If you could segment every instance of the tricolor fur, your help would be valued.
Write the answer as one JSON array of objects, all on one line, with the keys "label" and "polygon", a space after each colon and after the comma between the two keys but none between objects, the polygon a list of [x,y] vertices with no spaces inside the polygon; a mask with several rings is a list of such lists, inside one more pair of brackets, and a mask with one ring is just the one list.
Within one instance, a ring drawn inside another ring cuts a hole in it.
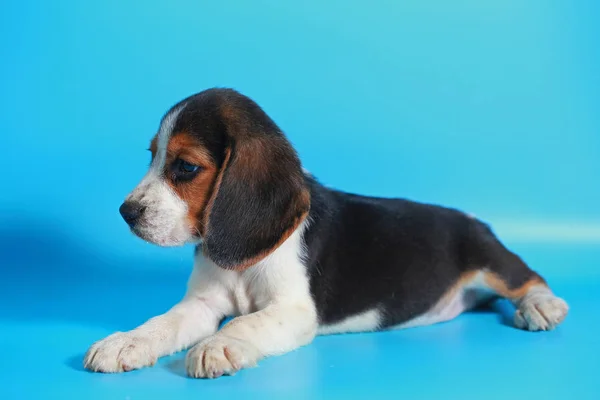
[{"label": "tricolor fur", "polygon": [[[185,360],[190,377],[218,377],[253,365],[266,356],[282,354],[309,343],[317,334],[369,331],[425,325],[448,320],[481,303],[497,297],[508,298],[516,305],[515,324],[522,329],[545,330],[554,328],[567,315],[567,304],[551,292],[544,279],[500,243],[485,223],[456,210],[399,199],[365,197],[328,189],[302,169],[298,156],[282,132],[254,101],[230,89],[210,89],[179,102],[165,115],[151,144],[152,162],[148,173],[120,207],[122,215],[137,236],[162,246],[196,244],[194,267],[185,297],[169,311],[126,333],[116,333],[92,345],[84,359],[85,368],[105,372],[122,372],[151,365],[160,357],[193,346]],[[218,331],[219,324],[227,315],[236,317]]]}]

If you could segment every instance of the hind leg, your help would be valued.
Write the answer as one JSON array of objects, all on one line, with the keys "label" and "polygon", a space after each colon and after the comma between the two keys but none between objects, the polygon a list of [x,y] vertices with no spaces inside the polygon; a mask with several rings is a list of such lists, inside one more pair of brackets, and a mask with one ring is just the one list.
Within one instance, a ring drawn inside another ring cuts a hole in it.
[{"label": "hind leg", "polygon": [[[499,295],[510,300],[514,304],[517,309],[514,317],[514,323],[516,327],[532,331],[547,330],[552,330],[563,321],[568,312],[568,305],[563,299],[556,296],[541,277],[530,270],[523,264],[529,271],[522,271],[523,274],[534,274],[523,285],[511,288],[509,284],[510,280],[508,278],[493,272],[486,272],[484,278],[487,284]],[[514,273],[520,273],[515,270]]]},{"label": "hind leg", "polygon": [[484,252],[479,254],[487,266],[483,271],[484,280],[487,286],[500,296],[509,299],[517,308],[514,319],[515,326],[519,328],[534,331],[553,329],[563,321],[567,314],[569,308],[566,302],[553,293],[543,278],[527,266],[520,257],[508,250],[485,226],[484,229],[478,232],[479,251]]}]

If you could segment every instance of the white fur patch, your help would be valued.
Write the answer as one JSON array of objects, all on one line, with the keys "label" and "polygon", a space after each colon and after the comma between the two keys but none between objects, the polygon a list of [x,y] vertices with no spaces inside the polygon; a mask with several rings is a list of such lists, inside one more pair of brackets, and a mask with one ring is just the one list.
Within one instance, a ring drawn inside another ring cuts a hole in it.
[{"label": "white fur patch", "polygon": [[151,172],[153,170],[156,175],[160,175],[165,166],[167,146],[172,134],[178,117],[187,104],[182,104],[168,113],[162,120],[157,137],[157,148],[156,155],[150,168]]},{"label": "white fur patch", "polygon": [[157,139],[157,148],[155,156],[147,174],[133,191],[127,196],[126,201],[136,201],[146,209],[135,226],[134,233],[146,240],[162,246],[173,246],[182,245],[192,239],[192,234],[187,219],[187,204],[178,197],[165,181],[163,175],[166,159],[167,146],[178,116],[186,105],[182,105],[173,110],[166,115],[161,124]]},{"label": "white fur patch", "polygon": [[465,311],[471,309],[486,300],[494,296],[493,290],[485,283],[483,272],[478,272],[473,279],[466,283],[448,296],[444,296],[438,303],[425,313],[413,319],[393,327],[390,329],[405,329],[414,327],[431,325],[437,323],[448,321],[455,318]]},{"label": "white fur patch", "polygon": [[186,361],[188,375],[196,377],[215,377],[225,374],[231,374],[242,368],[254,365],[263,357],[287,352],[310,342],[316,334],[317,322],[317,312],[310,293],[308,278],[303,260],[304,252],[302,241],[302,233],[305,227],[306,221],[278,248],[262,261],[242,272],[224,270],[205,260],[201,254],[197,255],[199,268],[191,282],[188,293],[203,293],[200,277],[207,275],[230,295],[233,311],[240,316],[229,323],[213,336],[200,343],[189,352]]},{"label": "white fur patch", "polygon": [[380,320],[380,312],[376,309],[372,309],[357,315],[349,317],[337,323],[320,326],[318,330],[318,334],[323,335],[339,333],[361,332],[374,331],[379,328]]},{"label": "white fur patch", "polygon": [[[263,357],[285,353],[310,342],[317,332],[317,313],[310,292],[308,278],[303,260],[304,254],[302,235],[306,225],[305,221],[282,245],[262,261],[242,272],[221,269],[201,254],[197,254],[194,268],[188,284],[188,290],[182,302],[163,315],[154,318],[132,331],[111,336],[93,345],[84,359],[86,368],[106,372],[118,372],[150,365],[159,357],[201,342],[188,353],[186,363],[189,375],[196,377],[215,377],[225,374],[231,374],[241,368],[252,366]],[[218,320],[227,315],[240,315],[217,332]]]},{"label": "white fur patch", "polygon": [[[317,315],[315,306],[311,296],[306,268],[303,262],[304,251],[301,236],[307,222],[304,222],[279,248],[257,264],[241,272],[224,270],[209,262],[201,254],[197,255],[199,268],[190,282],[188,294],[201,293],[205,290],[199,280],[202,276],[210,276],[212,281],[211,285],[217,284],[225,290],[229,295],[233,312],[240,316],[231,321],[213,336],[193,348],[187,356],[186,363],[189,375],[197,377],[215,377],[224,374],[230,374],[241,368],[253,365],[260,359],[267,356],[285,353],[310,342],[316,334],[317,324]],[[225,347],[236,353],[228,357],[223,355]],[[199,360],[210,355],[210,359],[203,364]]]}]

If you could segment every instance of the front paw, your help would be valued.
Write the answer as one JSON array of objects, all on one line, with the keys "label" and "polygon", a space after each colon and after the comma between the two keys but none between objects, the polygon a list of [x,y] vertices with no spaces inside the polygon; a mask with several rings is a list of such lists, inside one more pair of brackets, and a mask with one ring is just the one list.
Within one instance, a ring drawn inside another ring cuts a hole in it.
[{"label": "front paw", "polygon": [[245,341],[217,334],[204,340],[192,348],[188,353],[186,357],[186,367],[188,375],[195,378],[216,378],[224,375],[232,375],[241,369],[255,366],[257,362],[261,357],[259,351],[251,344]]},{"label": "front paw", "polygon": [[157,359],[151,345],[151,340],[145,337],[134,334],[130,332],[117,332],[93,344],[84,357],[84,368],[97,372],[114,373],[134,370],[147,366],[154,365]]}]

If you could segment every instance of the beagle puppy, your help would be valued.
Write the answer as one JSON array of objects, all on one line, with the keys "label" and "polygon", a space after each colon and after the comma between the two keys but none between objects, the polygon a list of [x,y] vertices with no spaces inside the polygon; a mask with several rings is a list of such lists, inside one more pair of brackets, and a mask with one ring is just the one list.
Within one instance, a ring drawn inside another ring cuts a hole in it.
[{"label": "beagle puppy", "polygon": [[[533,331],[554,329],[565,317],[569,308],[564,300],[554,295],[543,278],[507,249],[484,223],[457,210],[400,199],[367,197],[329,189],[303,170],[297,154],[278,126],[253,100],[231,89],[209,89],[181,101],[166,113],[151,144],[152,161],[147,174],[127,198],[119,210],[132,232],[141,238],[161,246],[177,246],[192,242],[196,247],[194,265],[184,298],[167,312],[130,331],[115,333],[93,344],[84,358],[85,369],[102,372],[123,372],[152,365],[161,357],[193,346],[186,356],[186,373],[195,378],[214,378],[256,365],[264,357],[283,354],[311,342],[315,335],[415,327],[449,320],[487,300],[499,297],[509,299],[516,307],[514,322],[517,327]],[[220,323],[228,316],[236,317],[219,329]]]}]

